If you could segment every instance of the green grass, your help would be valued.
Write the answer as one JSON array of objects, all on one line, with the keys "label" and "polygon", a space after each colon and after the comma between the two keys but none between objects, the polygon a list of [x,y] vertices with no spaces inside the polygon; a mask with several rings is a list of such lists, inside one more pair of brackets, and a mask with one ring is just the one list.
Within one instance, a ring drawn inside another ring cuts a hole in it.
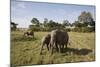
[{"label": "green grass", "polygon": [[54,53],[51,57],[49,50],[48,52],[46,48],[44,48],[43,53],[43,55],[38,54],[40,53],[40,49],[41,45],[40,44],[42,37],[46,34],[50,32],[35,32],[34,35],[35,33],[35,38],[33,39],[27,38],[23,36],[23,32],[15,31],[16,32],[11,32],[11,65],[29,65],[44,64],[64,63],[74,62],[78,62],[93,61],[95,60],[95,34],[93,33],[83,33],[71,32],[67,33],[69,34],[70,41],[69,39],[70,43],[70,45],[68,45],[68,49],[65,49],[64,53],[56,53],[58,52]]}]

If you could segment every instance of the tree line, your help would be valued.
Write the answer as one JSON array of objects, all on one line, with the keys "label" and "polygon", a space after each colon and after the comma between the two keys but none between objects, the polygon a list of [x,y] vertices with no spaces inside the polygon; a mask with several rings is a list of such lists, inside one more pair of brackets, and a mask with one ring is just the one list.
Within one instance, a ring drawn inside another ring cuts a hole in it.
[{"label": "tree line", "polygon": [[49,20],[48,18],[44,18],[44,20],[42,24],[38,19],[38,18],[33,17],[31,21],[29,21],[33,24],[29,25],[29,29],[35,31],[50,31],[56,29],[62,29],[66,31],[70,31],[81,32],[94,32],[95,30],[95,22],[93,18],[91,13],[89,12],[84,11],[82,12],[81,13],[77,18],[79,20],[77,20],[72,23],[67,20],[68,19],[63,20],[63,22],[57,22],[53,20]]},{"label": "tree line", "polygon": [[94,32],[95,30],[95,22],[93,18],[91,13],[89,12],[84,11],[78,16],[78,20],[77,20],[72,23],[71,23],[66,19],[67,20],[63,20],[63,22],[59,23],[60,22],[56,22],[52,20],[49,20],[46,18],[45,17],[43,23],[39,23],[41,22],[36,18],[32,18],[31,23],[33,24],[29,26],[29,28],[35,31],[50,31],[54,29],[59,29],[57,28],[63,29],[67,31],[71,31],[80,32]]}]

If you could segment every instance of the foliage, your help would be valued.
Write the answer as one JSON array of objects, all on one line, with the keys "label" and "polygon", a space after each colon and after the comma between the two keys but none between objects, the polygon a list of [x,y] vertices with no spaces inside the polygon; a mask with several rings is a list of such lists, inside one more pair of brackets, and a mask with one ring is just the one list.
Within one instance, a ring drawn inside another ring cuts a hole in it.
[{"label": "foliage", "polygon": [[93,19],[91,14],[92,13],[88,12],[83,11],[80,15],[79,17],[78,15],[78,21],[81,22],[92,22]]},{"label": "foliage", "polygon": [[48,21],[48,19],[46,18],[44,18],[44,23],[43,23],[45,27],[47,27]]},{"label": "foliage", "polygon": [[17,25],[19,25],[14,22],[11,22],[11,31],[15,31],[17,29]]},{"label": "foliage", "polygon": [[72,30],[69,28],[64,28],[63,30],[67,32],[70,32]]},{"label": "foliage", "polygon": [[[95,21],[94,21],[92,16],[90,12],[85,12],[85,11],[81,13],[79,17],[78,15],[78,20],[73,23],[72,22],[72,26],[73,26],[77,27],[75,28],[71,31],[80,32],[94,32],[95,30]],[[89,26],[90,26],[90,27],[89,28]]]},{"label": "foliage", "polygon": [[64,20],[62,24],[64,27],[67,26],[71,26],[71,25],[68,20]]},{"label": "foliage", "polygon": [[38,19],[37,18],[33,18],[31,21],[32,24],[38,26],[39,26],[39,22],[40,23]]},{"label": "foliage", "polygon": [[55,29],[62,29],[60,28],[64,29],[63,28],[62,24],[56,22],[52,20],[51,20],[47,22],[47,19],[45,19],[43,24],[39,25],[40,26],[34,25],[30,25],[29,28],[34,31],[51,31]]},{"label": "foliage", "polygon": [[77,32],[95,32],[95,27],[79,27],[81,28],[77,27],[73,29],[72,30],[72,31]]},{"label": "foliage", "polygon": [[[95,30],[95,22],[93,18],[91,13],[90,12],[86,12],[85,11],[81,12],[82,13],[78,16],[78,20],[74,21],[75,22],[71,24],[67,19],[65,21],[64,19],[62,23],[58,22],[56,22],[53,20],[48,20],[48,18],[44,18],[44,19],[43,23],[40,23],[38,19],[39,18],[33,18],[31,21],[32,25],[29,26],[30,29],[34,31],[51,31],[55,29],[63,29],[69,32],[69,31],[82,32],[94,32]],[[71,27],[76,27],[72,29]],[[91,27],[88,27],[89,26]]]},{"label": "foliage", "polygon": [[30,25],[29,28],[30,30],[35,31],[40,31],[42,28],[38,26],[34,25]]},{"label": "foliage", "polygon": [[95,26],[95,21],[94,21],[91,13],[89,12],[85,12],[85,11],[81,13],[79,17],[78,15],[78,21],[83,23],[87,26],[88,25]]}]

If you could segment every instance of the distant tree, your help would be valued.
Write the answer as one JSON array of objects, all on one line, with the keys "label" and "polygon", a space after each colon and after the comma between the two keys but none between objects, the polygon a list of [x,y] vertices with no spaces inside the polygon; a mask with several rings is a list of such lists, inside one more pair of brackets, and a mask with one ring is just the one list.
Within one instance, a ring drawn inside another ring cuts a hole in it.
[{"label": "distant tree", "polygon": [[68,20],[64,20],[62,24],[64,27],[67,26],[71,26],[71,25]]},{"label": "distant tree", "polygon": [[47,18],[44,18],[44,23],[43,23],[46,28],[48,21],[48,19]]},{"label": "distant tree", "polygon": [[63,25],[59,23],[52,20],[50,20],[47,24],[48,27],[51,28],[61,28],[62,26]]},{"label": "distant tree", "polygon": [[31,23],[37,26],[39,26],[40,23],[38,19],[37,18],[33,18],[31,21]]},{"label": "distant tree", "polygon": [[50,20],[48,24],[49,27],[55,27],[56,26],[56,22],[55,22],[52,20]]},{"label": "distant tree", "polygon": [[93,25],[91,26],[95,25],[95,23],[93,19],[92,14],[89,12],[85,12],[85,11],[81,13],[79,17],[78,15],[78,21],[85,24],[82,24],[86,26],[89,25]]},{"label": "distant tree", "polygon": [[17,27],[18,23],[17,25],[16,23],[11,21],[11,30],[14,31],[18,28]]},{"label": "distant tree", "polygon": [[88,24],[94,27],[95,27],[95,21],[93,21]]},{"label": "distant tree", "polygon": [[80,21],[75,21],[72,25],[77,27],[81,27],[82,25],[82,24],[78,22]]},{"label": "distant tree", "polygon": [[84,32],[94,32],[95,30],[95,21],[94,21],[91,13],[89,12],[84,12],[86,11],[82,12],[78,17],[78,20],[73,23],[72,26],[73,24],[76,28],[73,29],[73,31]]},{"label": "distant tree", "polygon": [[81,22],[90,22],[92,17],[92,16],[88,11],[88,13],[84,11],[84,12],[81,13],[79,17],[78,15],[78,21]]}]

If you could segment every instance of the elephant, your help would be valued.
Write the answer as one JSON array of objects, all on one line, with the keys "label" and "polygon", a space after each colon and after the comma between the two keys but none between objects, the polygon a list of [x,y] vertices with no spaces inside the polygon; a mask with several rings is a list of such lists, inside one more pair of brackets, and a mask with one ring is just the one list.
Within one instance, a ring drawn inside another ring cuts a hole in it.
[{"label": "elephant", "polygon": [[41,50],[40,54],[42,54],[42,50],[45,45],[47,46],[48,52],[49,50],[49,45],[51,37],[50,34],[48,34],[44,36],[41,41]]},{"label": "elephant", "polygon": [[69,38],[68,33],[62,30],[58,29],[55,30],[51,31],[51,36],[50,43],[51,53],[53,54],[54,49],[56,48],[56,51],[61,52],[63,51],[64,47],[65,44],[67,49],[67,46]]},{"label": "elephant", "polygon": [[34,32],[32,31],[26,31],[28,32],[24,32],[24,36],[33,37],[34,37]]}]

